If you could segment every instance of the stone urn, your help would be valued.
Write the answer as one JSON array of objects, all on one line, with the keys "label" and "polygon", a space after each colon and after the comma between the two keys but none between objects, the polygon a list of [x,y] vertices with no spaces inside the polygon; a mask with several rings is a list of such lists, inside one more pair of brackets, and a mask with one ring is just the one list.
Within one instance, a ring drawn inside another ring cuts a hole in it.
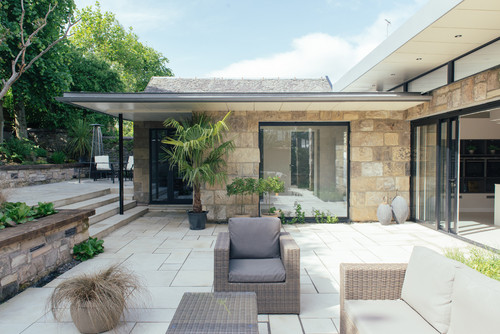
[{"label": "stone urn", "polygon": [[393,200],[391,204],[392,211],[394,218],[398,224],[403,224],[406,220],[408,217],[409,213],[409,209],[408,205],[406,201],[403,197],[398,195]]}]

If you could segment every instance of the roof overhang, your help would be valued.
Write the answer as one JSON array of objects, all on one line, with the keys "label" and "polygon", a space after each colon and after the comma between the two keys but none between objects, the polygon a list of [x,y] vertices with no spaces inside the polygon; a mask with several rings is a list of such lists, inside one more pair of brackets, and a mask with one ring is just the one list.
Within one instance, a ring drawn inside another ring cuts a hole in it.
[{"label": "roof overhang", "polygon": [[500,36],[500,1],[486,0],[431,0],[412,17],[337,81],[333,85],[334,91],[347,92],[386,91],[420,75],[449,62],[460,56],[494,40]]},{"label": "roof overhang", "polygon": [[389,110],[405,110],[430,100],[430,96],[411,93],[383,93],[379,92],[369,93],[344,93],[325,92],[321,93],[64,93],[63,97],[56,98],[58,101],[116,117],[121,113],[126,120],[137,121],[162,121],[168,117],[181,117],[193,112],[212,111],[334,111]]}]

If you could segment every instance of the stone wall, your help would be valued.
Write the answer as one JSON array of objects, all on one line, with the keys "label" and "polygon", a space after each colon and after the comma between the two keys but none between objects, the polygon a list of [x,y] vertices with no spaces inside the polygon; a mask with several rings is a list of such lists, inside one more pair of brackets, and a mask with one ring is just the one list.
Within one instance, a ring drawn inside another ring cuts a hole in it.
[{"label": "stone wall", "polygon": [[[287,112],[253,111],[237,111],[229,118],[230,138],[234,139],[236,148],[229,158],[228,163],[229,183],[236,177],[254,177],[258,179],[260,158],[258,136],[259,122],[330,122],[341,121],[350,123],[350,208],[349,217],[354,221],[377,221],[376,209],[386,196],[389,201],[397,194],[401,195],[409,202],[410,168],[410,120],[477,105],[500,98],[500,67],[498,67],[459,81],[431,92],[432,100],[405,111],[297,111]],[[135,180],[135,196],[143,203],[149,202],[149,127],[161,127],[161,123],[151,123],[136,122],[134,127],[135,139],[134,153],[140,156],[140,167],[136,161]],[[210,220],[224,220],[234,215],[239,209],[234,197],[227,197],[224,184],[205,188],[202,193],[202,202],[210,212],[208,216]],[[245,200],[245,214],[258,215],[258,196],[248,196]],[[209,112],[218,119],[222,118],[226,112]]]},{"label": "stone wall", "polygon": [[408,112],[408,119],[411,120],[442,113],[461,109],[481,104],[486,102],[500,99],[500,66],[480,73],[473,76],[462,79],[451,84],[437,89],[431,92],[432,99],[431,101],[409,109]]},{"label": "stone wall", "polygon": [[14,165],[0,166],[0,189],[13,188],[42,184],[53,183],[71,180],[71,179],[78,178],[78,174],[81,164],[49,164],[45,165]]},{"label": "stone wall", "polygon": [[0,303],[14,295],[19,291],[24,289],[62,265],[72,260],[72,249],[74,245],[88,239],[89,216],[94,215],[94,210],[61,210],[60,213],[39,219],[38,221],[26,223],[15,227],[5,229],[0,231]]},{"label": "stone wall", "polygon": [[[410,123],[405,121],[406,111],[302,111],[280,112],[254,111],[237,111],[232,114],[228,120],[230,131],[227,138],[234,139],[235,150],[228,158],[228,181],[230,182],[236,177],[259,177],[260,152],[259,147],[259,122],[350,122],[351,126],[350,144],[351,148],[350,207],[350,218],[355,221],[363,221],[376,220],[376,209],[385,196],[392,198],[397,192],[409,201],[410,151]],[[149,128],[161,128],[161,123],[149,122],[134,122],[134,150],[136,162],[134,173],[134,197],[146,205],[149,201]],[[227,197],[225,185],[206,186],[202,190],[202,203],[209,212],[208,220],[223,221],[240,211],[235,197]],[[245,213],[258,216],[258,195],[245,197]],[[208,114],[220,120],[227,112],[211,112]]]}]

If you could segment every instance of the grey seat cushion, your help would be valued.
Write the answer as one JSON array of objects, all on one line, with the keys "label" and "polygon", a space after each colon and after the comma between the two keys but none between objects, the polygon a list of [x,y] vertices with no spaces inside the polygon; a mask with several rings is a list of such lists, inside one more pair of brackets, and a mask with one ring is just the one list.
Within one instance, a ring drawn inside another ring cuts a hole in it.
[{"label": "grey seat cushion", "polygon": [[229,261],[229,282],[248,283],[259,283],[280,282],[284,282],[286,277],[286,271],[280,258],[270,258],[268,259],[233,259]]},{"label": "grey seat cushion", "polygon": [[368,334],[399,334],[403,333],[408,334],[435,334],[440,332],[437,331],[403,300],[346,300],[344,306],[347,313],[358,329],[359,333]]},{"label": "grey seat cushion", "polygon": [[228,228],[230,235],[230,259],[249,259],[276,258],[280,257],[279,239],[281,224],[280,220],[275,217],[258,217],[254,218],[229,218]]}]

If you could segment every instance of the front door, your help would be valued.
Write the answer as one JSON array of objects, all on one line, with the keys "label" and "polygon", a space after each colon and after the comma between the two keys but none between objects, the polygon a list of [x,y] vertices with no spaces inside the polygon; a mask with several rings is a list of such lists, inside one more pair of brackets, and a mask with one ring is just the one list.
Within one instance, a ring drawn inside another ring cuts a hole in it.
[{"label": "front door", "polygon": [[169,163],[166,159],[165,149],[168,147],[161,142],[166,136],[171,134],[168,129],[151,129],[150,134],[150,203],[155,204],[192,204],[192,189],[188,187],[179,175],[176,167],[171,168]]}]

